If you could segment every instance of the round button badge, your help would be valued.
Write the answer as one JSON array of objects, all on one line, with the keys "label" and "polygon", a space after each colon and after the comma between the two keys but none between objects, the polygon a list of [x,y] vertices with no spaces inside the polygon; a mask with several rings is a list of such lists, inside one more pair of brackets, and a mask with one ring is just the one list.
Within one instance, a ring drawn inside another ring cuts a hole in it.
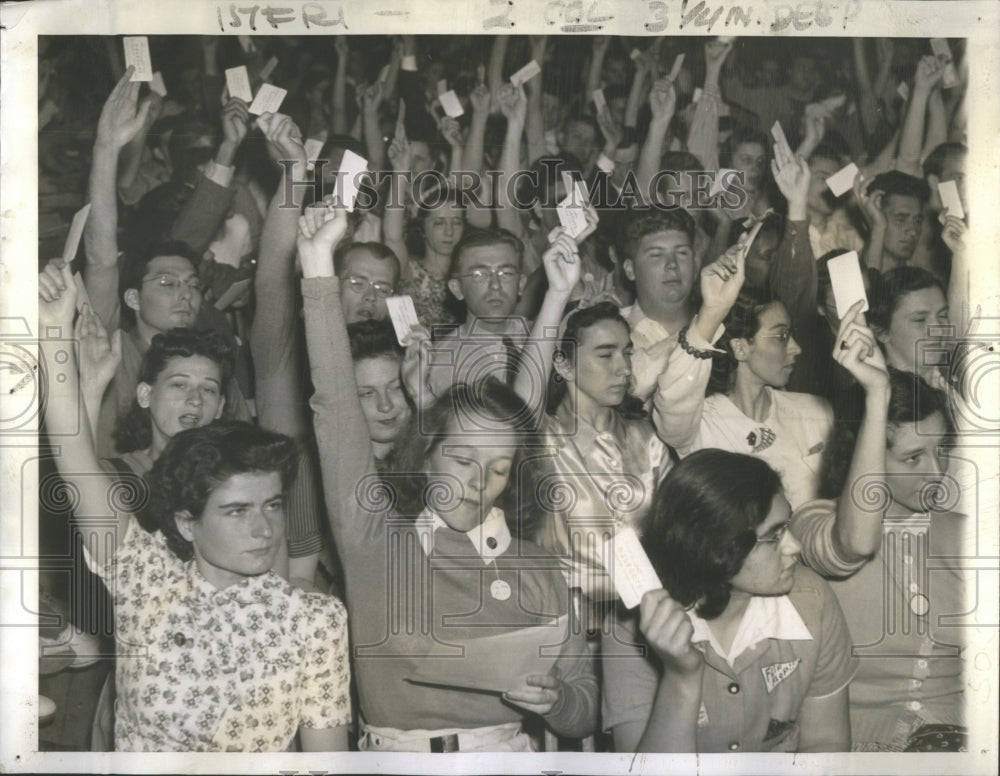
[{"label": "round button badge", "polygon": [[510,585],[503,580],[496,580],[491,583],[490,592],[493,598],[500,601],[504,601],[509,599],[512,593]]},{"label": "round button badge", "polygon": [[917,616],[923,616],[927,614],[930,608],[929,599],[924,594],[916,594],[910,600],[910,608]]}]

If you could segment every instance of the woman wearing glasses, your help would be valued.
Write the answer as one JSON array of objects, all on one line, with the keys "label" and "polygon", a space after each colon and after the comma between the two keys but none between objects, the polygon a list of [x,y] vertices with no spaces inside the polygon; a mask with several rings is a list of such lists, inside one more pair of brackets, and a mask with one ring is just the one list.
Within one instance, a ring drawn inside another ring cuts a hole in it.
[{"label": "woman wearing glasses", "polygon": [[682,457],[696,450],[712,447],[761,457],[779,473],[785,493],[793,509],[818,495],[821,456],[833,423],[832,411],[825,401],[810,394],[784,392],[801,350],[792,333],[790,316],[784,304],[761,292],[744,288],[724,321],[726,331],[718,343],[719,350],[695,350],[681,337],[681,346],[698,357],[714,359],[703,405],[696,410],[696,422],[664,412],[658,395],[654,400],[656,425],[662,439],[675,448]]}]

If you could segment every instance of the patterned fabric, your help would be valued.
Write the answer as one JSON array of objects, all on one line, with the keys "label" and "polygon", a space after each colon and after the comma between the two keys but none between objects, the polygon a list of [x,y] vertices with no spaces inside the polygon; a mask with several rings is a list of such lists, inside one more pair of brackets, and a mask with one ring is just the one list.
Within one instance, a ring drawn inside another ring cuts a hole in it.
[{"label": "patterned fabric", "polygon": [[448,294],[447,281],[430,275],[419,260],[411,260],[409,264],[410,270],[410,278],[402,283],[399,294],[411,295],[420,323],[429,328],[436,325],[457,323],[454,317],[447,309]]},{"label": "patterned fabric", "polygon": [[99,570],[88,555],[88,565],[105,579],[115,594],[117,660],[116,747],[118,751],[286,751],[299,727],[324,728],[347,724],[350,718],[348,646],[346,612],[339,599],[294,589],[272,571],[220,590],[202,576],[194,561],[183,563],[169,550],[162,533],[148,534],[132,520],[112,562]]}]

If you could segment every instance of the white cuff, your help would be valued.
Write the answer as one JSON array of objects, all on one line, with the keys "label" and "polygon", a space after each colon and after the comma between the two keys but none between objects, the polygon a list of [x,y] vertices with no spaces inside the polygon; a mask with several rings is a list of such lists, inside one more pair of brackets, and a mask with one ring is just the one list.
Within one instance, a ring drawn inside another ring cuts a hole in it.
[{"label": "white cuff", "polygon": [[689,326],[686,337],[689,345],[700,350],[712,350],[720,353],[724,353],[724,351],[714,347],[714,345],[719,339],[725,331],[724,325],[720,323],[713,334],[711,342],[707,342],[701,337],[696,328],[698,317],[696,313]]},{"label": "white cuff", "polygon": [[615,162],[603,153],[601,153],[596,162],[596,166],[605,173],[610,174],[615,170]]},{"label": "white cuff", "polygon": [[210,163],[205,173],[206,177],[211,181],[225,188],[229,187],[234,176],[235,171],[235,167],[221,165],[213,160]]},{"label": "white cuff", "polygon": [[401,69],[404,71],[409,71],[413,72],[417,71],[417,63],[415,55],[404,55],[401,60]]}]

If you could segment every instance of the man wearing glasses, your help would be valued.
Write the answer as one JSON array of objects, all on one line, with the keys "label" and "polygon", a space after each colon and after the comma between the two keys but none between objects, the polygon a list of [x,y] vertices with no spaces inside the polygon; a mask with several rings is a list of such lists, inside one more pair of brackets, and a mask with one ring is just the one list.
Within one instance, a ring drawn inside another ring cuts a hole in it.
[{"label": "man wearing glasses", "polygon": [[523,244],[510,232],[503,229],[478,230],[470,228],[455,247],[452,257],[449,289],[456,298],[465,302],[467,313],[465,321],[453,332],[429,345],[424,357],[426,390],[417,400],[425,407],[455,383],[480,381],[488,376],[493,376],[508,384],[512,384],[521,351],[529,333],[528,321],[514,312],[527,278],[522,273]]},{"label": "man wearing glasses", "polygon": [[340,288],[341,303],[346,323],[350,324],[366,320],[384,320],[387,316],[386,298],[394,294],[400,280],[400,263],[393,251],[383,244],[374,242],[355,242],[347,245],[343,251],[338,250],[335,255],[335,268],[337,276],[341,279]]}]

